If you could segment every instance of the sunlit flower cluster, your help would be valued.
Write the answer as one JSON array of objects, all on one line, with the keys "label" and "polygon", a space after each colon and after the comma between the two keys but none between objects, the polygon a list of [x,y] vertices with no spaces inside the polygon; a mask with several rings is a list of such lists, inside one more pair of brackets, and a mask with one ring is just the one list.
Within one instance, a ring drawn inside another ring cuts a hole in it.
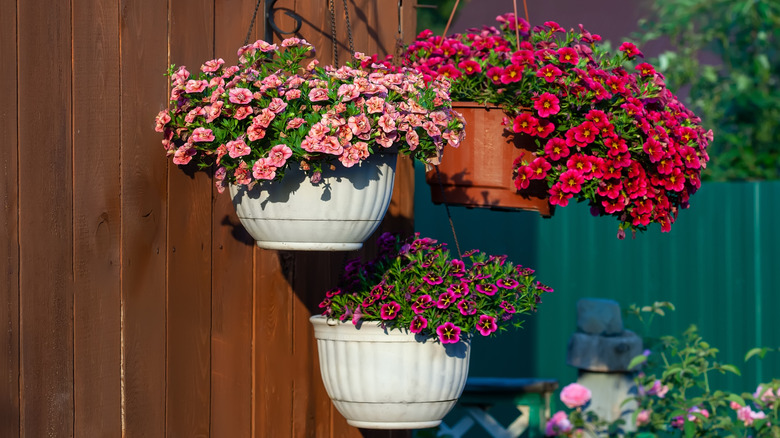
[{"label": "sunlit flower cluster", "polygon": [[510,325],[518,327],[523,323],[521,315],[534,311],[541,302],[541,294],[553,290],[534,279],[534,269],[514,265],[506,260],[506,256],[491,256],[475,250],[464,254],[463,259],[453,258],[443,243],[416,235],[405,240],[386,232],[379,239],[379,255],[372,261],[353,260],[347,264],[338,288],[328,291],[320,306],[325,316],[358,324],[362,321],[379,321],[389,328],[432,337],[443,344],[456,343],[476,332],[485,337],[504,330]]},{"label": "sunlit flower cluster", "polygon": [[[663,231],[669,231],[680,209],[688,208],[689,197],[699,189],[701,172],[709,159],[706,149],[713,132],[702,129],[699,118],[690,111],[666,88],[663,77],[649,63],[636,61],[643,54],[633,43],[624,42],[614,57],[599,45],[600,37],[583,29],[566,31],[553,21],[532,28],[523,20],[507,14],[498,17],[499,26],[476,29],[444,38],[425,30],[409,47],[404,56],[404,65],[419,70],[427,80],[444,77],[452,82],[452,99],[501,105],[507,114],[507,128],[518,135],[532,136],[536,144],[535,158],[529,162],[522,160],[506,164],[513,166],[516,188],[522,193],[534,179],[547,182],[550,204],[565,207],[571,199],[588,202],[594,215],[612,215],[620,221],[619,237],[623,237],[626,230],[644,230],[650,223],[659,223]],[[519,43],[515,37],[516,25],[520,36]]]},{"label": "sunlit flower cluster", "polygon": [[[419,73],[402,69],[390,71],[377,64],[374,68],[318,66],[316,59],[303,66],[314,48],[304,40],[289,37],[278,46],[261,40],[238,49],[240,66],[227,67],[222,59],[206,61],[196,79],[184,66],[168,70],[171,81],[170,107],[156,116],[156,130],[164,134],[163,145],[175,164],[183,166],[195,161],[201,168],[216,165],[214,176],[217,187],[222,191],[228,183],[250,186],[261,180],[279,180],[290,166],[300,167],[315,180],[320,180],[323,171],[337,165],[352,167],[373,154],[391,148],[421,161],[437,160],[445,145],[457,147],[464,136],[462,120],[451,108],[448,81],[425,82]],[[365,60],[366,56],[356,53],[356,59]]]}]

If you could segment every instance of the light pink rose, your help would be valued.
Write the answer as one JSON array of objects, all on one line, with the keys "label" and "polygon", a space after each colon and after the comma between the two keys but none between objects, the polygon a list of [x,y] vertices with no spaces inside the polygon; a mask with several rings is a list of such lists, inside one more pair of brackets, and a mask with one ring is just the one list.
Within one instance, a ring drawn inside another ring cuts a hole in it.
[{"label": "light pink rose", "polygon": [[258,114],[257,114],[253,120],[252,124],[267,129],[270,124],[276,116],[274,112],[267,108],[265,108]]},{"label": "light pink rose", "polygon": [[287,130],[296,129],[303,125],[305,122],[305,120],[301,118],[294,118],[290,120],[289,120],[287,124],[285,129]]},{"label": "light pink rose", "polygon": [[205,107],[206,113],[206,119],[207,123],[211,123],[219,116],[224,105],[223,101],[218,101],[209,106]]},{"label": "light pink rose", "polygon": [[271,99],[271,101],[268,106],[268,109],[274,113],[277,114],[281,112],[287,107],[287,103],[282,100],[282,99],[276,97]]},{"label": "light pink rose", "polygon": [[265,53],[277,50],[278,46],[275,44],[271,44],[263,40],[257,40],[253,45],[254,48],[259,50]]},{"label": "light pink rose", "polygon": [[193,132],[190,138],[190,142],[207,142],[214,141],[215,137],[211,129],[201,127],[197,127]]},{"label": "light pink rose", "polygon": [[247,138],[251,141],[256,141],[264,138],[266,134],[266,130],[261,127],[257,125],[253,124],[247,130]]},{"label": "light pink rose", "polygon": [[208,82],[204,80],[188,80],[185,86],[185,93],[200,93],[208,86]]},{"label": "light pink rose", "polygon": [[293,90],[288,90],[284,95],[286,100],[292,100],[300,98],[302,94],[300,90],[298,89],[291,89]]},{"label": "light pink rose", "polygon": [[247,155],[252,151],[247,144],[241,139],[237,139],[229,142],[225,145],[231,158],[236,158]]},{"label": "light pink rose", "polygon": [[266,159],[266,163],[270,165],[278,168],[283,166],[286,162],[292,155],[292,149],[284,144],[278,144],[273,147],[269,153]]},{"label": "light pink rose", "polygon": [[253,98],[252,92],[248,89],[238,87],[240,88],[234,88],[229,91],[229,98],[230,102],[237,104],[248,104]]},{"label": "light pink rose", "polygon": [[590,400],[592,395],[590,390],[584,386],[577,383],[572,383],[563,388],[560,394],[561,401],[569,408],[574,408],[583,406]]},{"label": "light pink rose", "polygon": [[173,159],[173,163],[177,165],[184,165],[188,164],[196,153],[196,151],[191,144],[185,144],[177,149],[174,155]]},{"label": "light pink rose", "polygon": [[155,127],[155,132],[164,132],[164,126],[171,121],[171,118],[167,111],[168,110],[163,110],[158,113],[155,119],[156,126]]},{"label": "light pink rose", "polygon": [[206,62],[202,65],[201,69],[204,73],[213,72],[217,71],[225,62],[222,58],[218,58],[220,59],[214,59]]},{"label": "light pink rose", "polygon": [[308,97],[310,101],[313,102],[328,100],[328,91],[323,88],[314,88],[309,91]]},{"label": "light pink rose", "polygon": [[188,112],[188,113],[185,117],[185,122],[189,124],[189,123],[193,123],[196,117],[201,116],[205,116],[206,112],[204,108],[202,107],[197,107]]},{"label": "light pink rose", "polygon": [[356,135],[362,134],[370,131],[370,124],[368,118],[363,114],[356,116],[351,116],[348,120],[348,125],[352,132]]},{"label": "light pink rose", "polygon": [[257,179],[271,180],[275,178],[276,174],[277,167],[270,164],[268,159],[264,158],[259,158],[253,166],[253,176]]},{"label": "light pink rose", "polygon": [[342,98],[342,102],[347,102],[355,99],[360,96],[360,92],[356,86],[352,84],[342,84],[338,90],[337,95]]},{"label": "light pink rose", "polygon": [[251,106],[241,106],[236,109],[235,115],[234,113],[234,118],[238,120],[241,120],[245,118],[249,115],[253,113],[253,110]]},{"label": "light pink rose", "polygon": [[238,168],[234,172],[235,181],[237,185],[249,185],[251,182],[250,170],[245,162],[241,161]]}]

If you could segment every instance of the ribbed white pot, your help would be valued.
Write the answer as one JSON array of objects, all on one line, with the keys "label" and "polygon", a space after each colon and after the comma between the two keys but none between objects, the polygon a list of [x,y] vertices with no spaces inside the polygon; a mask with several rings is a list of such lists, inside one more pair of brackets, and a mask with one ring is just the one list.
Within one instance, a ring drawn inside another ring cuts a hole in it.
[{"label": "ribbed white pot", "polygon": [[372,154],[367,160],[350,168],[339,166],[334,170],[326,170],[324,179],[313,185],[303,171],[297,168],[287,170],[281,182],[260,182],[251,191],[244,186],[230,185],[230,192],[239,220],[261,248],[282,250],[335,251],[347,251],[361,248],[363,243],[375,230],[382,220],[390,202],[394,181],[397,153]]},{"label": "ribbed white pot", "polygon": [[317,342],[322,378],[328,394],[336,407],[352,426],[373,429],[417,429],[437,426],[456,403],[464,388],[468,372],[470,353],[470,342],[461,342],[444,346],[429,339],[425,342],[416,341],[415,336],[396,330],[386,331],[375,322],[363,322],[359,329],[350,323],[339,323],[319,315],[311,317]]}]

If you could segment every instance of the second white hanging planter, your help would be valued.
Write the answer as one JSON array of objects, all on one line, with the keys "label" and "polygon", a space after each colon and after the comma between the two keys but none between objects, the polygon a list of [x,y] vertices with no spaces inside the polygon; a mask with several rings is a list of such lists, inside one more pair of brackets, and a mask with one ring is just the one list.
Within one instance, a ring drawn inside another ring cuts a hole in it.
[{"label": "second white hanging planter", "polygon": [[363,322],[358,329],[351,322],[343,323],[320,316],[314,316],[309,319],[314,326],[323,381],[328,394],[336,407],[352,426],[371,429],[417,429],[434,427],[440,424],[445,415],[454,407],[464,388],[468,372],[470,353],[470,342],[443,345],[427,338],[423,343],[419,336],[396,330],[385,330],[376,322]]},{"label": "second white hanging planter", "polygon": [[338,165],[335,170],[327,170],[321,181],[313,185],[303,171],[298,169],[288,169],[282,181],[258,183],[251,191],[244,186],[230,185],[230,192],[238,217],[242,224],[261,248],[281,250],[328,251],[349,251],[361,248],[364,241],[376,230],[388,208],[392,195],[397,157],[394,151],[373,154],[364,161],[349,168]]}]

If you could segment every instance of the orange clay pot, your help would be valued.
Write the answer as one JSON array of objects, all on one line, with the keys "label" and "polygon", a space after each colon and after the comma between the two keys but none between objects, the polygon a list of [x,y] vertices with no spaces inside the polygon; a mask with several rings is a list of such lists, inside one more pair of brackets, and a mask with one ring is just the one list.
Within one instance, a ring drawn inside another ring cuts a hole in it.
[{"label": "orange clay pot", "polygon": [[512,176],[512,164],[517,157],[524,155],[527,161],[533,161],[532,152],[535,148],[532,137],[522,134],[517,134],[503,128],[502,121],[505,114],[499,107],[488,107],[470,102],[453,102],[453,109],[461,113],[466,120],[466,137],[458,149],[448,148],[442,157],[439,169],[440,179],[435,169],[429,171],[426,175],[426,180],[431,189],[431,195],[433,203],[506,210],[527,210],[536,211],[547,218],[554,213],[548,201],[546,181],[534,180],[528,188],[519,193],[515,187]]}]

